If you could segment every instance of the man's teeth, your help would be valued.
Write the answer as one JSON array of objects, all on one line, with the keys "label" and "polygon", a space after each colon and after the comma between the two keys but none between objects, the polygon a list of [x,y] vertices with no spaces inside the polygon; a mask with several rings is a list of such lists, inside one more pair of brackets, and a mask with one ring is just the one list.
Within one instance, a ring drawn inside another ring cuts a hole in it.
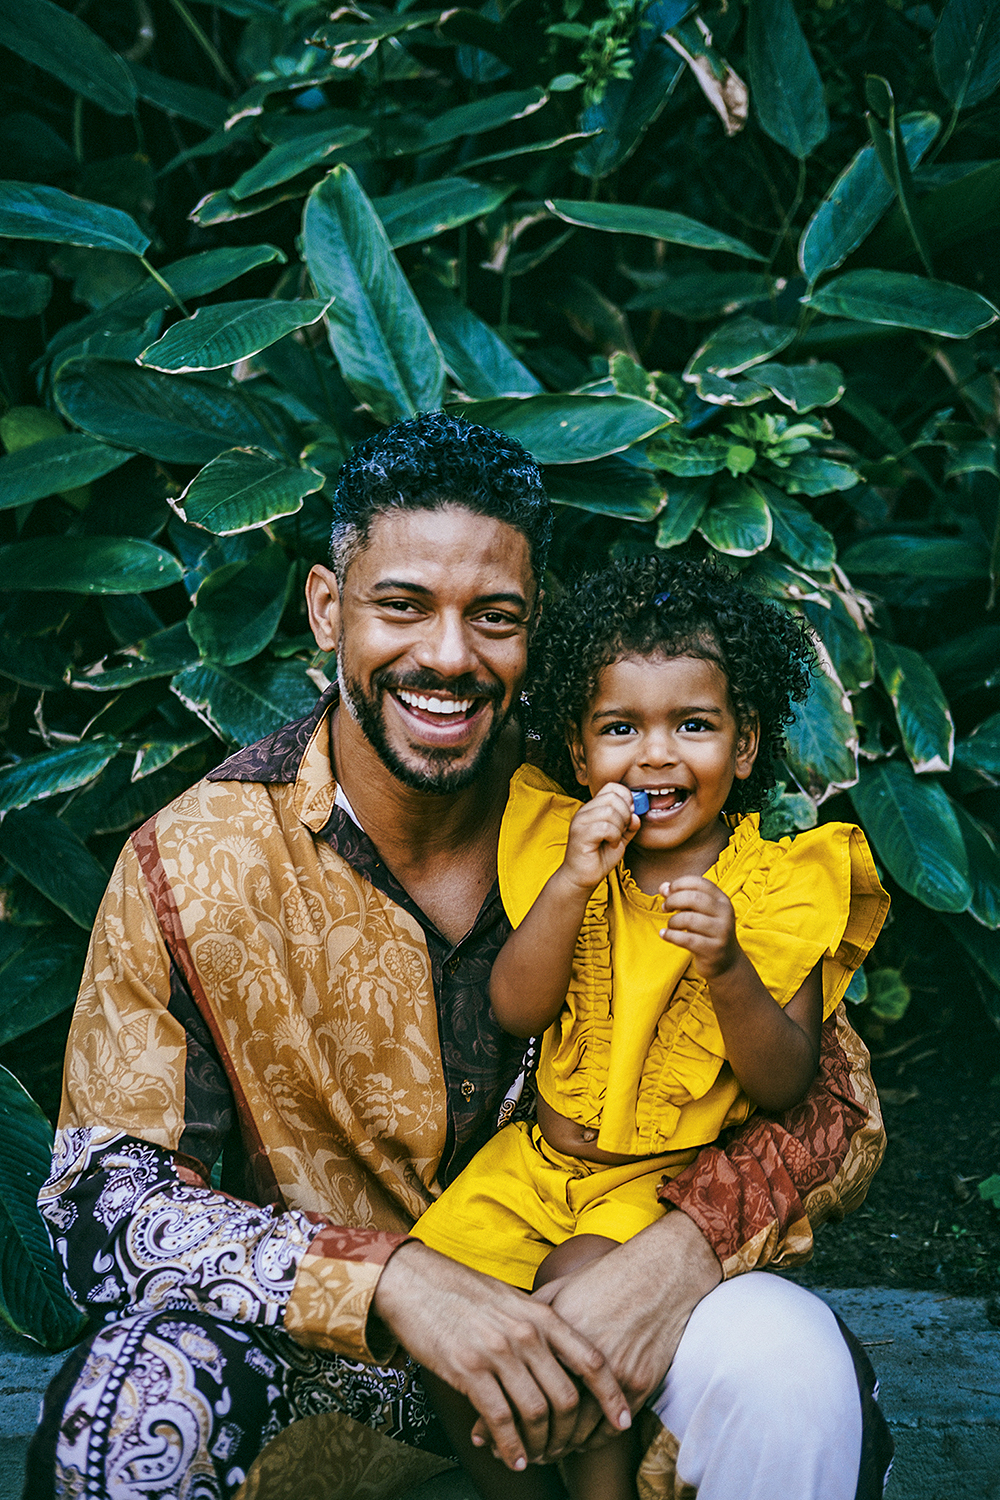
[{"label": "man's teeth", "polygon": [[475,700],[471,699],[445,699],[438,697],[428,697],[404,690],[398,690],[398,697],[408,706],[421,710],[442,715],[452,715],[469,712]]}]

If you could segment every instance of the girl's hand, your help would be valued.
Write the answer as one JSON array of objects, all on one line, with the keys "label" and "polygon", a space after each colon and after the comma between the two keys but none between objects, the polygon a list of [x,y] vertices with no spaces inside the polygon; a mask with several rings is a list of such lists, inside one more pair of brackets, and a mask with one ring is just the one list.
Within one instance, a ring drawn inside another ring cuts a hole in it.
[{"label": "girl's hand", "polygon": [[592,892],[603,878],[619,863],[628,844],[640,827],[640,819],[634,812],[631,792],[621,784],[607,783],[589,803],[584,804],[572,820],[561,873],[576,889]]},{"label": "girl's hand", "polygon": [[735,916],[731,900],[715,885],[703,877],[683,876],[660,886],[664,910],[671,913],[667,926],[660,931],[661,938],[689,950],[693,954],[695,970],[700,977],[708,981],[719,978],[733,968],[742,953],[736,938]]}]

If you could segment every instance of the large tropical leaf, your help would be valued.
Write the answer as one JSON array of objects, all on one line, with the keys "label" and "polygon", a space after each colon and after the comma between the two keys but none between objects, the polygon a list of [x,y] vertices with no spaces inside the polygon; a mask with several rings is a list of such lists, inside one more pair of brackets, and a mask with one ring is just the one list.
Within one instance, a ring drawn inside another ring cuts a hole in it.
[{"label": "large tropical leaf", "polygon": [[407,139],[401,143],[401,151],[414,152],[436,149],[454,140],[494,130],[514,120],[521,119],[533,114],[548,102],[546,90],[536,86],[525,90],[504,91],[453,107],[430,119],[421,132],[407,132]]},{"label": "large tropical leaf", "polygon": [[917,774],[950,770],[954,751],[954,725],[946,698],[932,669],[919,653],[906,646],[878,637],[875,641],[875,659],[879,677],[893,704],[905,751]]},{"label": "large tropical leaf", "polygon": [[381,220],[393,248],[398,248],[430,238],[492,212],[511,194],[512,185],[486,185],[461,177],[450,177],[419,184],[384,197],[372,199],[372,206]]},{"label": "large tropical leaf", "polygon": [[273,422],[262,420],[255,400],[241,389],[192,376],[178,377],[139,367],[130,362],[86,357],[67,360],[60,368],[54,385],[57,404],[67,417],[90,434],[167,462],[198,464],[208,462],[227,449],[238,446],[257,447],[270,451],[278,449]]},{"label": "large tropical leaf", "polygon": [[52,295],[52,278],[45,274],[11,269],[0,269],[0,305],[3,309],[3,316],[14,319],[22,319],[36,316],[47,308]]},{"label": "large tropical leaf", "polygon": [[497,333],[463,302],[431,275],[415,279],[415,290],[442,352],[447,368],[464,392],[475,399],[487,399],[497,396],[537,394],[542,390],[540,382],[513,353]]},{"label": "large tropical leaf", "polygon": [[521,442],[541,464],[571,464],[585,462],[623,451],[674,420],[670,414],[648,402],[630,396],[574,394],[543,394],[464,403],[455,412],[473,422],[499,429]]},{"label": "large tropical leaf", "polygon": [[924,331],[956,338],[966,338],[995,322],[1000,314],[987,299],[963,287],[904,272],[876,270],[860,270],[845,273],[801,299],[816,310],[829,315]]},{"label": "large tropical leaf", "polygon": [[741,479],[733,479],[720,485],[715,496],[698,523],[698,530],[717,551],[737,557],[749,557],[769,546],[772,535],[772,519],[767,501],[759,488]]},{"label": "large tropical leaf", "polygon": [[656,546],[664,551],[687,541],[699,523],[709,503],[712,488],[710,479],[698,478],[687,480],[682,478],[668,481],[665,507],[659,519],[656,535]]},{"label": "large tropical leaf", "polygon": [[786,730],[786,760],[800,786],[817,802],[821,802],[834,793],[854,785],[858,776],[858,754],[857,735],[850,703],[841,685],[826,672],[822,671],[814,674],[806,702],[796,706],[794,722]]},{"label": "large tropical leaf", "polygon": [[662,209],[632,205],[577,201],[558,198],[547,201],[547,207],[560,218],[569,223],[597,230],[646,237],[693,248],[731,253],[756,261],[764,261],[766,257],[756,252],[744,242],[684,215]]},{"label": "large tropical leaf", "polygon": [[296,660],[276,661],[262,658],[244,665],[231,667],[206,663],[188,668],[172,679],[172,691],[220,737],[235,745],[246,745],[309,713],[316,701],[316,688],[307,675],[304,663]]},{"label": "large tropical leaf", "polygon": [[127,537],[64,537],[36,537],[0,548],[0,589],[27,591],[55,591],[83,594],[139,594],[167,587],[181,580],[183,570],[176,557],[152,543]]},{"label": "large tropical leaf", "polygon": [[827,407],[838,402],[845,390],[844,376],[839,367],[830,362],[790,366],[777,363],[768,363],[753,366],[753,380],[766,386],[786,405],[799,414],[806,413],[817,407]]},{"label": "large tropical leaf", "polygon": [[90,930],[108,881],[107,873],[66,823],[46,811],[32,806],[6,813],[0,825],[0,855],[32,885],[83,929]]},{"label": "large tropical leaf", "polygon": [[951,804],[940,784],[928,777],[917,777],[908,763],[889,761],[863,766],[858,784],[849,791],[857,813],[879,856],[894,879],[912,895],[936,912],[958,912],[966,910],[972,899],[968,860],[961,830]]},{"label": "large tropical leaf", "polygon": [[754,480],[766,500],[772,519],[774,540],[791,562],[801,567],[822,572],[829,570],[836,558],[836,545],[832,536],[817,522],[803,505],[774,485],[762,480]]},{"label": "large tropical leaf", "polygon": [[187,617],[188,628],[203,657],[215,664],[230,666],[249,661],[268,645],[276,633],[285,605],[293,574],[283,549],[276,543],[253,555],[249,561],[228,563],[211,573],[198,589],[194,608]]},{"label": "large tropical leaf", "polygon": [[547,467],[544,472],[545,487],[551,501],[594,513],[638,521],[648,521],[655,517],[663,504],[664,492],[653,471],[636,465],[618,457],[611,456],[589,463]]},{"label": "large tropical leaf", "polygon": [[109,739],[96,739],[29,757],[13,765],[0,768],[0,812],[23,807],[38,800],[71,790],[92,780],[121,748],[117,740]]},{"label": "large tropical leaf", "polygon": [[948,0],[934,34],[933,55],[935,69],[942,91],[957,110],[974,106],[989,97],[1000,83],[1000,7],[995,0]]},{"label": "large tropical leaf", "polygon": [[317,322],[329,305],[319,300],[278,301],[270,298],[223,303],[198,309],[191,317],[173,324],[162,337],[142,351],[137,362],[143,366],[167,373],[182,374],[227,367],[251,356],[298,329]]},{"label": "large tropical leaf", "polygon": [[336,298],[328,316],[330,341],[346,383],[380,420],[389,422],[440,406],[445,377],[443,360],[429,326],[393,254],[384,226],[349,168],[338,166],[309,194],[303,219],[303,245],[310,273],[320,296]]},{"label": "large tropical leaf", "polygon": [[956,747],[955,757],[959,764],[982,773],[988,777],[1000,779],[1000,714],[995,714],[985,720],[968,736],[962,739]]},{"label": "large tropical leaf", "polygon": [[[860,149],[834,183],[809,220],[800,240],[798,254],[800,266],[811,284],[824,272],[837,268],[871,231],[893,200],[893,189],[882,169],[873,146],[869,144]],[[910,168],[918,165],[941,127],[938,117],[928,112],[903,116],[898,125]]]},{"label": "large tropical leaf", "polygon": [[698,375],[707,373],[723,377],[730,377],[770,359],[790,344],[795,336],[795,329],[781,324],[767,324],[748,316],[741,316],[721,324],[698,349],[690,361],[684,375],[685,380],[693,381]]},{"label": "large tropical leaf", "polygon": [[952,802],[952,806],[962,832],[968,858],[973,895],[968,912],[982,925],[993,930],[1000,928],[1000,854],[994,840],[979,822],[968,814],[960,804]]},{"label": "large tropical leaf", "polygon": [[111,250],[142,256],[151,241],[131,216],[121,210],[74,196],[57,188],[14,181],[0,181],[0,236]]},{"label": "large tropical leaf", "polygon": [[687,0],[654,0],[643,12],[643,23],[631,40],[632,65],[629,78],[611,78],[601,100],[586,107],[580,117],[581,129],[598,132],[576,155],[576,170],[590,179],[604,179],[627,161],[664,107],[685,70],[684,63],[662,38],[662,34],[680,21],[695,7]]},{"label": "large tropical leaf", "polygon": [[752,101],[758,120],[765,133],[799,159],[804,159],[828,136],[829,122],[821,78],[802,32],[792,0],[749,0],[747,35],[747,57]]},{"label": "large tropical leaf", "polygon": [[108,113],[119,116],[132,114],[137,96],[136,84],[126,64],[111,48],[74,13],[48,0],[0,0],[0,31],[4,45],[37,67],[56,77],[72,92],[80,95]]},{"label": "large tropical leaf", "polygon": [[41,929],[4,927],[4,935],[14,938],[0,955],[0,1046],[4,1046],[69,1008],[75,1002],[86,952],[86,942],[81,933],[70,927],[64,931],[49,925]]},{"label": "large tropical leaf", "polygon": [[260,527],[277,518],[298,512],[305,496],[322,488],[326,477],[315,468],[283,464],[258,448],[235,448],[219,455],[203,468],[174,504],[175,509],[187,522],[219,535],[231,535]]},{"label": "large tropical leaf", "polygon": [[86,434],[68,433],[62,436],[45,439],[0,458],[0,509],[7,509],[85,484],[115,470],[126,462],[133,454],[109,446]]},{"label": "large tropical leaf", "polygon": [[48,1349],[59,1350],[71,1344],[81,1333],[87,1320],[70,1302],[37,1203],[38,1193],[49,1175],[53,1142],[51,1128],[43,1114],[14,1076],[0,1067],[0,1313],[17,1332],[28,1335]]},{"label": "large tropical leaf", "polygon": [[848,574],[869,574],[879,576],[903,575],[962,580],[985,578],[988,574],[989,559],[986,547],[964,538],[939,537],[902,534],[867,537],[849,547],[840,559]]},{"label": "large tropical leaf", "polygon": [[322,164],[335,154],[367,137],[371,128],[354,125],[343,125],[333,130],[327,127],[315,134],[296,138],[276,145],[255,165],[243,172],[228,191],[239,201],[283,183],[309,168]]}]

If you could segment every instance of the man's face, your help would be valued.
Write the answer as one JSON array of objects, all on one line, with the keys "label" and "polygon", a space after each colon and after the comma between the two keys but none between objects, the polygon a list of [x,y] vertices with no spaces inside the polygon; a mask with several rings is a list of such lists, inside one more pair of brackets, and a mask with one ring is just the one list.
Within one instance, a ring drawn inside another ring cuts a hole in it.
[{"label": "man's face", "polygon": [[455,505],[436,510],[390,511],[374,518],[367,545],[349,565],[341,598],[332,591],[327,626],[337,645],[339,679],[343,705],[394,777],[413,789],[438,793],[454,792],[473,782],[512,713],[526,666],[527,641],[537,595],[526,537],[510,525]]}]

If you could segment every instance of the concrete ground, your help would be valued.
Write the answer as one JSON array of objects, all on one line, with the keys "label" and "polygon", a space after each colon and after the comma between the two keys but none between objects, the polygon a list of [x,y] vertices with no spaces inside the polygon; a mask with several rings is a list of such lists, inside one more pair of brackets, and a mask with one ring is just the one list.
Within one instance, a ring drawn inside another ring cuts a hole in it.
[{"label": "concrete ground", "polygon": [[[888,1500],[1000,1500],[1000,1330],[988,1322],[981,1300],[918,1292],[866,1289],[819,1292],[865,1344],[881,1379],[881,1403],[896,1440],[896,1459],[887,1490]],[[61,1358],[44,1354],[0,1325],[0,1500],[20,1500],[26,1443],[37,1418],[40,1396]],[[447,1474],[410,1491],[405,1500],[476,1500],[476,1492],[461,1475]]]}]

